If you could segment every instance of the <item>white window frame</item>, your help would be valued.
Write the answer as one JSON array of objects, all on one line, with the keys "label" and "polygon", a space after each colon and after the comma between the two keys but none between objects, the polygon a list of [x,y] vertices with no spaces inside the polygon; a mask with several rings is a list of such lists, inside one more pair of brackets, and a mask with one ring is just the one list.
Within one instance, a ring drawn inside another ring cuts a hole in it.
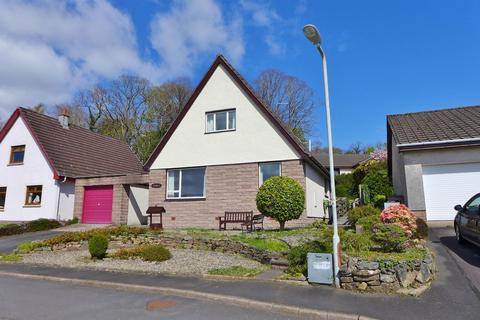
[{"label": "white window frame", "polygon": [[[216,111],[206,112],[205,117],[205,133],[214,133],[230,131],[234,131],[236,130],[237,120],[236,113],[236,109],[226,109],[224,110],[220,110]],[[226,129],[220,130],[216,130],[216,118],[218,113],[222,113],[225,112],[226,114]],[[233,128],[229,128],[229,114],[231,113],[235,113],[235,127]],[[209,115],[213,115],[213,130],[209,131],[208,128],[208,117]]]},{"label": "white window frame", "polygon": [[[189,167],[191,168],[169,169],[167,170],[166,175],[166,199],[169,200],[190,199],[205,199],[206,197],[206,171],[207,171],[206,167]],[[184,170],[188,170],[190,169],[204,169],[203,182],[203,195],[201,196],[186,197],[182,197],[182,173]],[[169,186],[168,182],[169,174],[172,171],[179,171],[179,186],[178,190],[172,189],[174,190],[169,190]],[[174,194],[177,190],[179,195],[178,197],[173,196],[169,196],[169,191],[172,191]]]},{"label": "white window frame", "polygon": [[274,164],[278,164],[279,166],[279,176],[282,176],[282,162],[280,161],[273,161],[271,162],[265,162],[259,163],[258,168],[258,176],[259,186],[261,186],[262,185],[264,181],[262,181],[263,179],[263,175],[261,169],[262,165]]}]

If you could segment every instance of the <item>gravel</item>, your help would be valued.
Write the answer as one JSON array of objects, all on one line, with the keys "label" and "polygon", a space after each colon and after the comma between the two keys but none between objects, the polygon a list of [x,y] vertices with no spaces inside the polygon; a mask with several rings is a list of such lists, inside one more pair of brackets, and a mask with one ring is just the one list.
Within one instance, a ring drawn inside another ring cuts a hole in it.
[{"label": "gravel", "polygon": [[27,254],[23,256],[23,263],[76,268],[81,268],[96,269],[114,271],[127,271],[153,273],[165,273],[191,275],[196,275],[207,274],[208,270],[236,266],[240,266],[248,268],[265,269],[263,265],[258,262],[234,255],[217,252],[194,250],[185,250],[171,249],[172,259],[162,262],[145,262],[139,259],[129,260],[122,260],[107,258],[103,260],[92,261],[87,250],[53,251],[46,251]]}]

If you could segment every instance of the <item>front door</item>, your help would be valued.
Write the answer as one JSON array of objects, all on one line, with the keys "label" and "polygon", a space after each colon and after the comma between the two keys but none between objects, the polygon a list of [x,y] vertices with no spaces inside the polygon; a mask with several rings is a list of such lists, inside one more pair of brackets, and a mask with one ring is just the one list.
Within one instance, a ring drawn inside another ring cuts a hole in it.
[{"label": "front door", "polygon": [[82,223],[89,224],[111,224],[112,222],[113,191],[113,186],[101,186],[85,187],[84,192],[84,198],[82,219]]}]

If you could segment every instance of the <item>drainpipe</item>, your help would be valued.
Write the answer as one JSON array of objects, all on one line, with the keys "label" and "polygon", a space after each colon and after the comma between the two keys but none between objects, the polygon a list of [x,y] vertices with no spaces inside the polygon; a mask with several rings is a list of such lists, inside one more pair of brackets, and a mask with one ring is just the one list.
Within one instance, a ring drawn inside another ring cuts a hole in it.
[{"label": "drainpipe", "polygon": [[65,176],[64,175],[63,181],[58,181],[59,185],[57,199],[57,203],[56,216],[56,220],[59,221],[60,221],[59,209],[60,201],[60,185],[66,182],[67,177]]}]

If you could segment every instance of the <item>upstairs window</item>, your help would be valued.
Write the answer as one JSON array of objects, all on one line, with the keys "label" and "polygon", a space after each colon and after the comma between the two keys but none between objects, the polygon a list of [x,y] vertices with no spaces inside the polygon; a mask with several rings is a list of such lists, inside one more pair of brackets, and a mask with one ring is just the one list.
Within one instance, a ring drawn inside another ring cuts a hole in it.
[{"label": "upstairs window", "polygon": [[227,131],[231,131],[236,129],[236,109],[228,110],[214,112],[210,112],[206,114],[206,131],[207,133]]},{"label": "upstairs window", "polygon": [[3,210],[5,206],[6,194],[7,188],[5,187],[0,187],[0,210]]},{"label": "upstairs window", "polygon": [[23,164],[25,151],[25,145],[22,145],[18,146],[12,146],[11,149],[10,160],[10,164]]},{"label": "upstairs window", "polygon": [[259,166],[259,184],[260,186],[269,178],[273,176],[281,176],[281,163],[279,162],[272,162],[268,163],[260,163]]},{"label": "upstairs window", "polygon": [[38,206],[41,204],[42,196],[42,187],[41,185],[38,185],[34,186],[27,186],[26,195],[25,205],[28,206]]},{"label": "upstairs window", "polygon": [[184,199],[205,198],[205,168],[203,167],[201,168],[177,169],[167,171],[167,199]]}]

